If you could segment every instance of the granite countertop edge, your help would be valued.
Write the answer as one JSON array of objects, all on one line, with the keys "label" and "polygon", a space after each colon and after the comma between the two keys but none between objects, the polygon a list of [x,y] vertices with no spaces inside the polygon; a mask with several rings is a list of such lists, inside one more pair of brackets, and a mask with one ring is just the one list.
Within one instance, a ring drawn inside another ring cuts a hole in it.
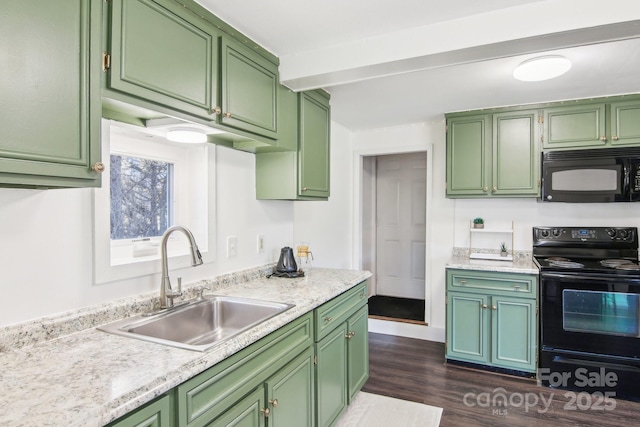
[{"label": "granite countertop edge", "polygon": [[[372,274],[367,271],[314,268],[309,277],[293,279],[257,277],[233,281],[215,280],[204,283],[213,289],[206,294],[237,296],[296,304],[293,308],[205,352],[191,351],[115,335],[96,330],[95,325],[47,340],[41,340],[32,345],[5,346],[0,353],[0,384],[4,390],[0,397],[0,425],[18,427],[38,425],[49,426],[102,426],[143,405],[271,333],[369,278]],[[123,313],[115,305],[110,309],[119,315]],[[73,323],[75,318],[67,313],[64,318]],[[87,312],[79,309],[78,316],[82,317]],[[30,322],[31,330],[35,322]],[[101,310],[88,310],[92,313]]]},{"label": "granite countertop edge", "polygon": [[489,260],[475,259],[471,259],[467,256],[457,255],[453,255],[446,264],[446,268],[453,269],[474,270],[478,271],[501,272],[511,273],[530,274],[538,275],[539,271],[538,267],[534,264],[533,259],[529,256],[519,256],[515,257],[514,261]]}]

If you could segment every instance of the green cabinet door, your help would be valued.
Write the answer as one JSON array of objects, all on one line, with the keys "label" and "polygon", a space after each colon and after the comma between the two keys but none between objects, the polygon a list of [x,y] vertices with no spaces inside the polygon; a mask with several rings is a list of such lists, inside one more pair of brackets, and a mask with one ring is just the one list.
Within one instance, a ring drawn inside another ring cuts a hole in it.
[{"label": "green cabinet door", "polygon": [[264,412],[266,407],[264,398],[265,392],[263,386],[260,386],[233,406],[219,418],[206,426],[213,427],[264,427],[266,424]]},{"label": "green cabinet door", "polygon": [[606,110],[604,102],[595,104],[579,104],[554,107],[544,109],[544,130],[543,149],[551,149],[585,147],[595,147],[604,146],[607,141],[605,126]]},{"label": "green cabinet door", "polygon": [[526,195],[537,196],[539,192],[540,156],[538,141],[539,140],[538,111],[528,110],[493,114],[493,154],[492,181],[491,194],[496,195]]},{"label": "green cabinet door", "polygon": [[477,115],[475,116],[464,116],[450,118],[447,123],[447,196],[463,195],[468,196],[488,194],[489,190],[491,175],[491,115]]},{"label": "green cabinet door", "polygon": [[312,426],[314,422],[315,406],[313,381],[314,373],[313,352],[311,347],[288,364],[280,371],[266,382],[267,404],[270,409],[269,420],[269,427],[289,427]]},{"label": "green cabinet door", "polygon": [[90,0],[65,0],[51,1],[23,0],[3,0],[0,13],[0,91],[2,98],[2,109],[0,113],[0,186],[49,187],[100,187],[100,175],[93,168],[100,159],[100,44],[101,4]]},{"label": "green cabinet door", "polygon": [[227,37],[221,37],[221,98],[222,116],[221,120],[224,125],[243,130],[277,140],[277,96],[279,84],[277,65],[271,62],[242,45]]},{"label": "green cabinet door", "polygon": [[368,328],[368,306],[364,305],[358,312],[348,319],[347,324],[347,334],[349,338],[347,342],[348,366],[348,393],[349,403],[363,386],[369,376]]},{"label": "green cabinet door", "polygon": [[218,59],[218,33],[203,20],[194,19],[194,15],[187,15],[177,2],[168,0],[113,0],[111,8],[111,27],[109,32],[111,51],[111,65],[107,75],[107,88],[128,95],[134,103],[136,99],[146,101],[207,120],[216,121],[215,109],[217,100]]},{"label": "green cabinet door", "polygon": [[109,427],[169,427],[173,425],[171,415],[171,406],[172,400],[170,395],[166,395],[130,413],[109,425]]},{"label": "green cabinet door", "polygon": [[496,366],[531,372],[535,372],[536,366],[535,361],[537,345],[536,324],[536,300],[528,299],[504,297],[491,297],[492,327],[491,333],[492,337],[491,363]]},{"label": "green cabinet door", "polygon": [[610,104],[610,142],[612,146],[636,145],[640,144],[640,100],[626,101],[614,102]]},{"label": "green cabinet door", "polygon": [[299,107],[299,138],[298,191],[299,196],[314,197],[329,197],[330,189],[330,109],[328,99],[315,92],[304,92],[300,94]]},{"label": "green cabinet door", "polygon": [[346,340],[347,329],[346,322],[326,336],[316,344],[316,354],[317,360],[316,371],[317,427],[324,427],[331,426],[342,413],[347,405],[347,389],[346,385],[347,371],[346,353],[347,355]]},{"label": "green cabinet door", "polygon": [[449,292],[447,296],[447,336],[446,353],[447,357],[468,362],[485,363],[489,361],[489,333],[488,298],[483,295],[468,293]]}]

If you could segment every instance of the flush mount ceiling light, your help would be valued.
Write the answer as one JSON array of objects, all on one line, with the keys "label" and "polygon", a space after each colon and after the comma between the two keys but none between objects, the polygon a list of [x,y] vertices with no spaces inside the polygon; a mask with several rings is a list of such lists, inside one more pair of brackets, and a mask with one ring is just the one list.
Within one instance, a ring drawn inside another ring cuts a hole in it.
[{"label": "flush mount ceiling light", "polygon": [[193,128],[185,127],[174,127],[169,130],[166,135],[167,139],[174,142],[189,143],[203,143],[207,141],[207,137],[206,133],[202,130]]},{"label": "flush mount ceiling light", "polygon": [[526,81],[541,81],[557,77],[567,72],[571,67],[571,63],[567,58],[557,55],[550,55],[530,59],[523,62],[513,71],[513,75],[517,80]]}]

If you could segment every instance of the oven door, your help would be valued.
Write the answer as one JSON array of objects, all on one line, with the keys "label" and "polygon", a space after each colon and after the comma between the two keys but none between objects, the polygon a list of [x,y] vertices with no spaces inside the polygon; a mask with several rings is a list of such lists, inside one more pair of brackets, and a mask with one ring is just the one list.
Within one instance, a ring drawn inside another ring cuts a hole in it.
[{"label": "oven door", "polygon": [[640,358],[640,280],[613,275],[588,275],[564,273],[542,273],[541,278],[541,346],[543,350],[565,350],[631,358]]}]

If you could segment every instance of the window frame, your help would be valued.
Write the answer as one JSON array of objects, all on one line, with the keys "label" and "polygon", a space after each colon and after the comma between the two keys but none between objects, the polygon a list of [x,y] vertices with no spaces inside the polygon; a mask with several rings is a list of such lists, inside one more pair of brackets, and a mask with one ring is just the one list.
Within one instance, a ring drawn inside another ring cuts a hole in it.
[{"label": "window frame", "polygon": [[[205,263],[211,263],[216,259],[215,220],[215,148],[208,144],[196,145],[183,145],[169,142],[158,136],[140,133],[139,137],[118,138],[117,134],[123,131],[127,134],[132,130],[141,131],[139,127],[102,119],[102,159],[109,159],[112,152],[120,154],[145,157],[174,163],[174,225],[183,225],[190,229],[194,235]],[[160,247],[161,237],[150,238],[146,247],[158,246],[157,253],[150,255],[122,257],[113,257],[114,251],[128,251],[127,247],[133,247],[138,239],[110,240],[110,170],[108,166],[103,174],[102,187],[94,189],[94,282],[100,284],[137,277],[148,276],[160,273]],[[172,235],[168,243],[168,255],[171,260],[171,269],[179,269],[191,266],[188,243],[182,236]],[[176,157],[182,157],[178,163],[182,163],[179,169],[172,159]],[[158,141],[164,147],[160,150],[156,150]],[[149,154],[149,144],[153,144],[153,153]]]}]

